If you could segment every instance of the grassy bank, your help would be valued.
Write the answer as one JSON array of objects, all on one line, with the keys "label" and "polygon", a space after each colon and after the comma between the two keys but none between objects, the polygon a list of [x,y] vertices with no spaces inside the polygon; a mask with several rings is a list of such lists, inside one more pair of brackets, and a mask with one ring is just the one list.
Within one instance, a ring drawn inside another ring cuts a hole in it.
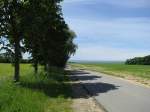
[{"label": "grassy bank", "polygon": [[36,78],[33,73],[33,69],[32,69],[31,65],[25,64],[21,65],[21,79],[20,84],[15,84],[12,82],[13,70],[12,66],[9,64],[0,64],[0,112],[72,112],[71,105],[71,101],[70,96],[71,98],[71,92],[70,85],[67,83],[68,79],[65,72],[61,70],[56,69],[52,71],[50,75],[45,75],[41,67],[39,74],[37,74]]},{"label": "grassy bank", "polygon": [[127,78],[134,79],[138,81],[147,84],[145,83],[149,83],[150,77],[150,66],[146,65],[126,65],[122,63],[95,63],[97,64],[91,63],[80,63],[76,64],[78,63],[74,64],[76,63],[72,64],[71,63],[72,67],[73,67],[86,69],[95,71],[100,72],[106,73],[110,75],[119,76],[117,77]]}]

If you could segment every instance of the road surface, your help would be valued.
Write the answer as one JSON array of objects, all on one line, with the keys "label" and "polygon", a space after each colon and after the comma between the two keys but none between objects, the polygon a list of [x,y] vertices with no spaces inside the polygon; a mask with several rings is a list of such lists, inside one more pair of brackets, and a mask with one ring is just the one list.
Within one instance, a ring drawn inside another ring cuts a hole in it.
[{"label": "road surface", "polygon": [[109,112],[150,112],[150,88],[135,84],[125,80],[111,76],[106,75],[101,73],[91,72],[89,72],[81,70],[73,70],[72,73],[71,77],[73,77],[73,79],[77,79],[76,78],[81,82],[97,101],[99,103]]}]

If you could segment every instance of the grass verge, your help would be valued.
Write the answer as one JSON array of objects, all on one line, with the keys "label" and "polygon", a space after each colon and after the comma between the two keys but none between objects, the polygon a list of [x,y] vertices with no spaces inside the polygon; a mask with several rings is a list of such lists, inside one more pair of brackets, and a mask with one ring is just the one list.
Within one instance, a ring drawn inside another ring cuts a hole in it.
[{"label": "grass verge", "polygon": [[63,71],[58,69],[52,70],[50,74],[46,75],[43,71],[44,70],[40,70],[39,74],[37,74],[35,78],[31,65],[26,64],[22,65],[21,66],[21,79],[20,84],[15,84],[12,82],[12,78],[13,70],[11,65],[9,64],[0,64],[0,112],[72,112],[71,105],[72,104],[71,97],[71,93],[70,84],[66,82],[68,82],[68,77],[64,74],[67,74]]},{"label": "grass verge", "polygon": [[71,64],[72,67],[77,68],[90,70],[98,72],[105,73],[109,75],[111,75],[123,78],[134,80],[138,82],[140,82],[147,85],[150,85],[150,66],[146,65],[126,65],[122,63],[100,63],[96,64],[92,63],[88,64],[90,63],[82,64],[84,63],[79,64],[81,63],[77,64]]}]

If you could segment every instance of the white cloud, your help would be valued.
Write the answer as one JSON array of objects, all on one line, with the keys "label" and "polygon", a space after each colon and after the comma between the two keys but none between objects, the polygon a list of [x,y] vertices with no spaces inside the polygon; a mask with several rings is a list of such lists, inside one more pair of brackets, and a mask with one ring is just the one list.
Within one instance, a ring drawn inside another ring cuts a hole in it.
[{"label": "white cloud", "polygon": [[90,20],[70,18],[66,18],[71,28],[74,29],[77,34],[78,35],[83,37],[98,38],[112,38],[127,39],[125,40],[130,39],[134,40],[135,39],[150,40],[150,18],[121,18],[117,19],[103,20],[96,20],[92,19]]},{"label": "white cloud", "polygon": [[101,4],[102,3],[115,6],[123,7],[136,8],[145,7],[149,7],[150,5],[150,1],[148,0],[65,0],[64,3],[73,3],[88,4]]},{"label": "white cloud", "polygon": [[143,51],[142,49],[142,51],[134,49],[126,49],[116,48],[112,48],[101,46],[89,46],[84,47],[81,47],[81,48],[77,50],[77,54],[70,59],[75,60],[110,60],[108,61],[117,60],[121,60],[123,61],[127,59],[139,56],[143,56],[148,55],[150,54],[150,51]]},{"label": "white cloud", "polygon": [[[150,45],[149,46],[150,40],[150,18],[123,18],[107,20],[93,20],[75,19],[76,18],[70,19],[66,18],[66,20],[70,23],[70,27],[75,30],[75,31],[80,39],[87,40],[85,43],[81,42],[77,43],[79,44],[79,50],[78,48],[76,55],[71,59],[82,60],[126,60],[126,59],[138,56],[143,56],[148,55],[150,54],[150,50],[146,50]],[[110,41],[106,41],[107,45],[101,45],[102,38]],[[118,44],[125,44],[123,48],[118,48],[121,46]],[[95,42],[99,42],[99,46],[98,43],[92,43],[93,40],[97,40]],[[117,45],[115,47],[108,44],[113,44]],[[118,39],[120,41],[114,42],[115,38],[116,40]],[[129,45],[132,43],[127,43],[131,41],[132,41],[133,45]],[[138,42],[138,47],[135,47]],[[144,46],[146,46],[146,49],[144,49]]]},{"label": "white cloud", "polygon": [[[106,0],[105,2],[109,3],[113,5],[119,6],[123,7],[121,6],[126,7],[136,8],[141,7],[146,7],[150,6],[150,1],[148,0]],[[104,0],[100,0],[102,1]]]},{"label": "white cloud", "polygon": [[[132,57],[149,55],[150,53],[149,48],[150,50],[150,17],[133,17],[129,15],[131,17],[125,18],[116,18],[118,17],[113,18],[97,19],[101,17],[98,16],[93,14],[92,17],[88,16],[84,17],[84,16],[77,15],[78,13],[74,15],[76,16],[66,15],[66,20],[69,25],[76,33],[78,37],[77,41],[79,46],[79,50],[78,48],[76,55],[71,59],[80,60],[125,60]],[[98,6],[105,5],[112,5],[112,7],[131,8],[146,8],[150,7],[150,0],[65,0],[64,4],[68,4],[64,7],[72,7],[73,4],[79,4],[84,5],[89,4]]]},{"label": "white cloud", "polygon": [[31,56],[31,54],[27,52],[23,54],[23,59],[29,59]]}]

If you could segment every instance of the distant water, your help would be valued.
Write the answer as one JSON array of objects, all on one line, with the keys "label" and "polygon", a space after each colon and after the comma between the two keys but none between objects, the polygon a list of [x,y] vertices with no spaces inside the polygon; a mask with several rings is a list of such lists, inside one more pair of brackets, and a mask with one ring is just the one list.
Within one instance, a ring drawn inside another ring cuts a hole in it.
[{"label": "distant water", "polygon": [[100,60],[96,61],[92,61],[88,60],[89,61],[81,60],[71,60],[68,62],[77,63],[91,63],[92,65],[92,63],[96,64],[101,63],[124,63],[126,61],[98,61]]}]

